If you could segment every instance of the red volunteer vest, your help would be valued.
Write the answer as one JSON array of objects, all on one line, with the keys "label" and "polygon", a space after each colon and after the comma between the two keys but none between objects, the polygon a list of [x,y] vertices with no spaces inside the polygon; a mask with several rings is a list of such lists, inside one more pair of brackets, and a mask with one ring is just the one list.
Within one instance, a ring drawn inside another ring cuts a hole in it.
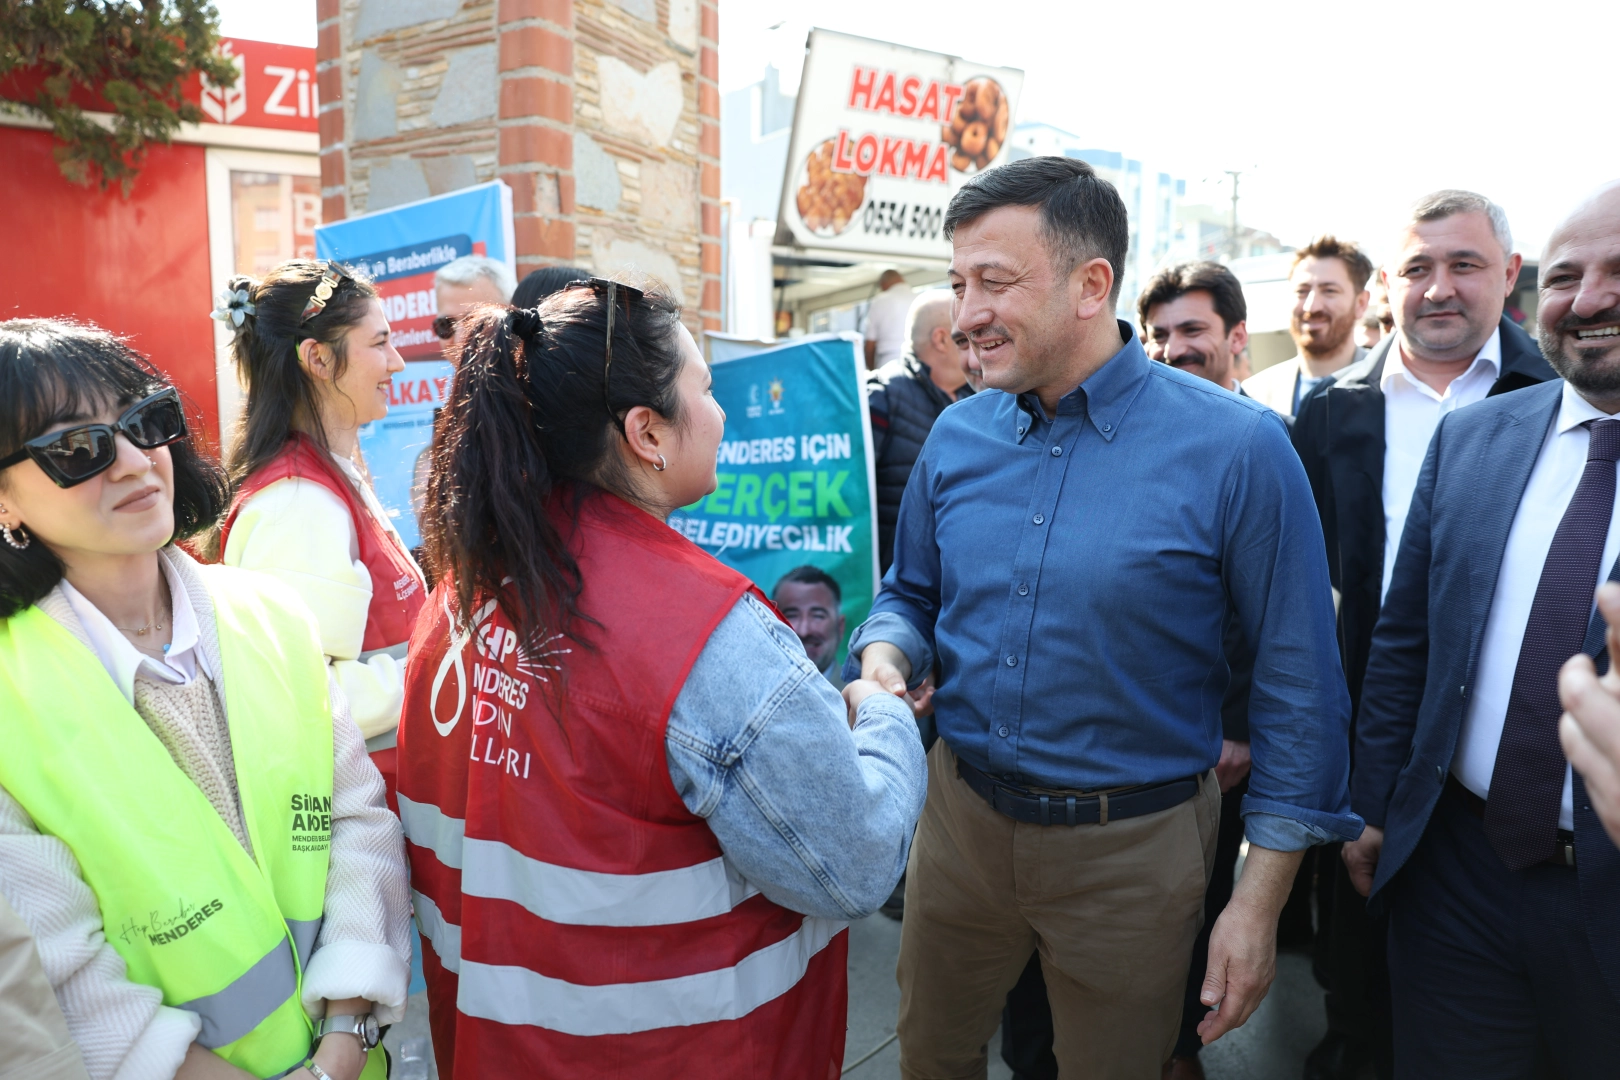
[{"label": "red volunteer vest", "polygon": [[610,496],[589,496],[568,544],[582,571],[581,609],[597,621],[527,654],[494,601],[481,601],[468,634],[456,628],[440,585],[412,637],[401,730],[399,795],[424,953],[435,1054],[445,1080],[497,1076],[695,1080],[836,1080],[843,1058],[847,1003],[847,935],[841,923],[790,912],[758,893],[731,868],[707,823],[687,810],[671,784],[664,747],[668,716],[701,648],[750,583],[656,520]]},{"label": "red volunteer vest", "polygon": [[294,477],[320,484],[340,499],[349,510],[358,542],[359,557],[372,579],[372,595],[362,647],[365,653],[396,650],[408,642],[425,599],[425,584],[418,567],[386,527],[374,519],[350,483],[333,462],[308,436],[298,433],[290,437],[280,453],[246,479],[235,496],[221,531],[220,546],[222,553],[236,517],[247,500],[272,483]]},{"label": "red volunteer vest", "polygon": [[[351,515],[360,558],[371,576],[372,592],[360,660],[378,651],[387,651],[401,661],[426,597],[425,583],[415,561],[404,551],[392,532],[374,518],[355,490],[330,457],[305,434],[294,433],[277,456],[247,477],[234,497],[220,534],[219,549],[222,554],[237,515],[249,498],[272,483],[293,477],[320,484],[341,500]],[[372,751],[371,758],[383,776],[391,806],[396,780],[396,748],[390,745]]]}]

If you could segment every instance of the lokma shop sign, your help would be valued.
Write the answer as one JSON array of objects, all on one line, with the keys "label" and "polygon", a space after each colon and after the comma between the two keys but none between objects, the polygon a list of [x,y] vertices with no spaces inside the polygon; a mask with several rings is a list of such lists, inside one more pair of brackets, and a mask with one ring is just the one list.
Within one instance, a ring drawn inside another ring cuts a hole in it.
[{"label": "lokma shop sign", "polygon": [[1019,69],[990,67],[950,56],[817,29],[812,30],[797,105],[775,241],[806,248],[948,258],[951,249],[942,232],[943,214],[952,194],[973,174],[1002,162],[1023,74]]}]

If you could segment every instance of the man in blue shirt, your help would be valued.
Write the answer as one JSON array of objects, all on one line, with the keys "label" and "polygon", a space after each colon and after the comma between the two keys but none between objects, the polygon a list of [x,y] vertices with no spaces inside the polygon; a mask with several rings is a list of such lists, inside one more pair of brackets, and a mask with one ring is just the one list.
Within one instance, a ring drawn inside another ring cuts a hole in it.
[{"label": "man in blue shirt", "polygon": [[1214,852],[1219,810],[1220,707],[1229,677],[1221,640],[1230,614],[1255,652],[1250,708],[1252,774],[1243,812],[1251,850],[1240,883],[1212,933],[1201,1036],[1209,1042],[1247,1020],[1275,974],[1275,924],[1305,847],[1360,834],[1346,794],[1348,701],[1337,656],[1323,539],[1309,488],[1280,418],[1266,408],[1147,358],[1130,327],[1113,317],[1128,239],[1126,211],[1115,189],[1077,159],[1029,158],[978,175],[956,194],[947,213],[958,326],[972,338],[990,389],[944,411],[915,468],[900,510],[894,561],[870,617],[850,642],[863,674],[899,694],[939,666],[929,797],[911,856],[900,964],[902,1075],[911,1078],[981,1075],[1002,999],[1038,949],[1050,992],[1060,1069],[1067,1075],[1138,1078],[1155,1075],[1175,1043],[1183,987]]}]

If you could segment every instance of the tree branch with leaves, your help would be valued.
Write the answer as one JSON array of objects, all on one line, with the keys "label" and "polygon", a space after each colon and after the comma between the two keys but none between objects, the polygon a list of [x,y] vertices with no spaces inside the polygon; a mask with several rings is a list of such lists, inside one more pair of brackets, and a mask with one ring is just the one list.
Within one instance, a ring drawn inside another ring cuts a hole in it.
[{"label": "tree branch with leaves", "polygon": [[[219,87],[233,87],[239,74],[233,60],[218,55],[218,13],[208,0],[0,0],[0,79],[31,68],[44,76],[32,99],[0,103],[47,120],[58,142],[53,152],[63,175],[77,184],[121,185],[127,196],[150,143],[169,143],[183,122],[201,122],[200,106],[182,96],[194,73]],[[73,100],[76,89],[97,93],[111,108],[111,124],[101,123]]]}]

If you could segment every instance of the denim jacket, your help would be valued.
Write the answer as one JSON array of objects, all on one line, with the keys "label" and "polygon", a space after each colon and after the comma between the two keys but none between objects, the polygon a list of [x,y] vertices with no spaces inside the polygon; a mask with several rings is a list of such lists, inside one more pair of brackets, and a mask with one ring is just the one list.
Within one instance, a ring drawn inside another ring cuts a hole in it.
[{"label": "denim jacket", "polygon": [[671,780],[687,809],[707,820],[730,863],[772,901],[805,914],[848,920],[870,914],[888,897],[903,870],[926,790],[926,766],[916,726],[905,703],[884,693],[863,701],[852,732],[842,698],[809,660],[795,634],[751,595],[745,595],[720,623],[701,652],[677,698],[668,723],[666,748]]}]

